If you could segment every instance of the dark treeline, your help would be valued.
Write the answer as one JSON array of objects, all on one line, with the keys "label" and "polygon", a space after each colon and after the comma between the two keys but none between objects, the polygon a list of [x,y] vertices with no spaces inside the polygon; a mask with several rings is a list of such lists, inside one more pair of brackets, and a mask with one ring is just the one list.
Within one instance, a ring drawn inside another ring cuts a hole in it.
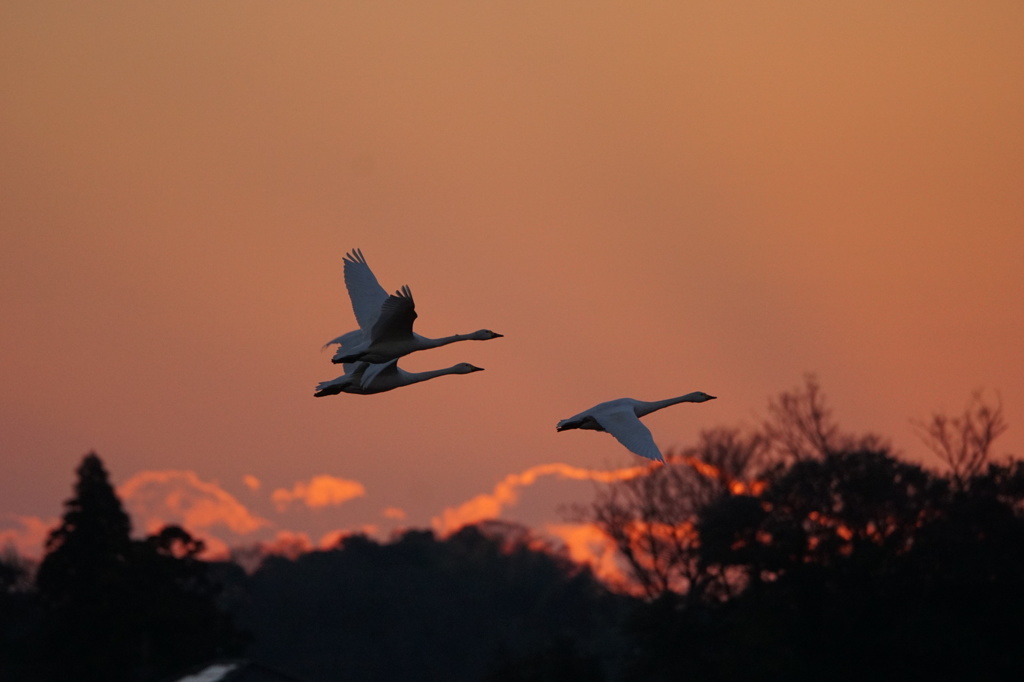
[{"label": "dark treeline", "polygon": [[409,531],[387,545],[359,536],[346,538],[336,550],[311,552],[292,559],[269,556],[250,577],[235,574],[237,594],[245,602],[231,607],[257,643],[252,652],[261,659],[307,680],[369,679],[376,680],[481,680],[492,670],[535,656],[551,657],[557,666],[586,675],[580,679],[602,680],[601,660],[622,645],[615,629],[629,600],[609,593],[587,572],[550,553],[531,548],[527,529],[502,523],[468,527],[441,541],[429,531]]},{"label": "dark treeline", "polygon": [[234,562],[201,562],[202,544],[177,526],[137,541],[99,458],[89,454],[78,469],[75,491],[36,571],[9,554],[0,564],[0,680],[166,680],[193,665],[225,656],[245,656],[309,682],[352,679],[504,682],[535,680],[855,680],[1022,679],[1024,667],[1024,462],[991,458],[992,443],[1005,428],[1001,410],[976,396],[961,416],[938,415],[917,424],[924,441],[946,464],[941,473],[904,461],[882,438],[842,433],[813,378],[770,403],[768,420],[753,428],[707,430],[695,444],[640,476],[601,488],[590,505],[574,510],[575,519],[596,524],[617,544],[633,595],[616,594],[519,526],[494,522],[468,527],[445,539],[414,529],[384,544],[359,535],[346,538],[335,548],[291,557],[266,556],[249,572]]},{"label": "dark treeline", "polygon": [[221,587],[212,579],[208,564],[196,558],[204,546],[179,527],[172,526],[138,541],[130,537],[130,522],[97,454],[86,455],[78,469],[74,496],[66,502],[62,523],[52,531],[46,543],[46,555],[31,576],[23,563],[9,558],[0,567],[5,578],[0,596],[0,680],[109,680],[113,682],[155,679],[186,664],[241,650],[245,643],[227,613],[217,605]]},{"label": "dark treeline", "polygon": [[603,679],[605,663],[622,644],[616,628],[630,599],[610,593],[588,572],[555,553],[542,550],[525,527],[495,522],[467,527],[441,541],[430,531],[411,530],[383,545],[361,535],[346,537],[334,550],[309,552],[293,559],[264,555],[255,570],[247,573],[237,562],[201,562],[202,543],[174,525],[142,540],[130,540],[130,523],[97,455],[85,456],[61,525],[50,534],[46,555],[32,579],[24,565],[10,557],[0,564],[0,680],[119,681],[168,680],[198,664],[242,655],[309,682],[345,679],[476,681],[535,656],[534,666],[548,666],[593,680]]},{"label": "dark treeline", "polygon": [[628,628],[633,647],[623,680],[857,680],[1022,679],[1024,662],[1024,463],[1011,458],[990,462],[991,443],[1006,429],[1001,410],[975,395],[961,416],[936,415],[916,424],[925,443],[948,467],[940,474],[898,458],[883,438],[845,433],[837,425],[814,378],[771,403],[767,421],[755,429],[716,429],[703,433],[696,446],[673,456],[670,464],[601,491],[594,503],[576,514],[595,523],[616,542],[646,600],[632,612]]}]

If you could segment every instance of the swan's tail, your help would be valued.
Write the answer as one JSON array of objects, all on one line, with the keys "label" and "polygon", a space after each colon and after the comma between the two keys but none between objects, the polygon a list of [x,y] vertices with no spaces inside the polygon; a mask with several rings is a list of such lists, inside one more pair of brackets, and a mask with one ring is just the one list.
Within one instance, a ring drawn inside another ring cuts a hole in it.
[{"label": "swan's tail", "polygon": [[579,428],[579,422],[574,422],[570,419],[562,419],[556,426],[556,431],[560,432],[566,430],[577,428]]},{"label": "swan's tail", "polygon": [[332,358],[332,363],[337,364],[347,364],[360,362],[363,354],[362,352],[354,353],[348,353],[342,346],[335,354]]},{"label": "swan's tail", "polygon": [[314,395],[316,397],[321,397],[340,394],[343,390],[349,378],[346,375],[332,380],[319,383],[316,388]]}]

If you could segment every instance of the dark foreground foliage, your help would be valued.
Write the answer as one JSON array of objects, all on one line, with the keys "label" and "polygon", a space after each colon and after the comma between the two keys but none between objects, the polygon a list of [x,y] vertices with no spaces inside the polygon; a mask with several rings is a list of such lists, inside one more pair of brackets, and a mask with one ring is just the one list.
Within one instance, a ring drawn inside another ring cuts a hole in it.
[{"label": "dark foreground foliage", "polygon": [[241,580],[236,614],[252,633],[251,655],[309,681],[345,679],[466,681],[482,679],[493,668],[492,680],[521,679],[501,672],[502,665],[518,669],[522,663],[534,670],[587,670],[589,680],[605,680],[605,661],[612,663],[622,640],[615,629],[625,600],[608,593],[590,574],[551,554],[508,541],[507,528],[469,527],[442,541],[428,531],[410,531],[383,545],[361,536],[348,537],[336,550],[311,552],[295,559],[268,557],[257,571]]},{"label": "dark foreground foliage", "polygon": [[[770,403],[769,418],[757,429],[715,429],[647,475],[613,484],[577,515],[600,526],[628,558],[627,567],[646,600],[635,608],[626,628],[631,653],[622,676],[627,680],[851,680],[1024,679],[1024,657],[1020,644],[1024,630],[1024,464],[1010,457],[998,464],[990,461],[993,440],[1006,429],[1000,404],[990,405],[976,393],[961,416],[936,415],[918,425],[925,443],[949,468],[942,475],[897,458],[883,438],[844,433],[835,422],[813,375],[803,386]],[[666,526],[686,532],[664,533]]]},{"label": "dark foreground foliage", "polygon": [[194,663],[241,650],[244,643],[225,612],[217,607],[218,585],[209,578],[208,565],[196,558],[204,546],[182,529],[172,526],[142,540],[130,539],[130,524],[98,455],[87,455],[78,469],[74,496],[66,502],[62,523],[49,534],[46,555],[36,573],[34,585],[13,588],[8,584],[0,598],[0,622],[3,626],[0,648],[0,679],[53,681],[112,682],[156,679]]},{"label": "dark foreground foliage", "polygon": [[634,659],[629,679],[751,680],[854,680],[1021,679],[1024,669],[1020,643],[1024,630],[1024,465],[991,466],[959,490],[948,481],[878,452],[841,452],[783,469],[760,498],[726,497],[705,511],[700,528],[703,560],[724,566],[746,588],[728,601],[681,605],[680,599],[668,594],[644,609],[634,622],[633,635],[641,653]]},{"label": "dark foreground foliage", "polygon": [[706,433],[692,450],[598,495],[592,517],[623,550],[642,599],[611,594],[586,571],[538,544],[526,529],[498,522],[473,526],[441,540],[428,531],[410,531],[386,544],[352,535],[334,549],[290,557],[268,556],[250,573],[236,564],[199,561],[200,543],[176,526],[142,540],[129,539],[129,522],[96,455],[84,458],[74,494],[36,572],[12,555],[0,560],[0,680],[167,681],[174,673],[225,654],[242,655],[309,682],[354,679],[410,682],[645,681],[1024,679],[1024,463],[1011,458],[998,465],[987,460],[991,440],[1001,427],[1001,412],[974,403],[965,417],[925,424],[950,470],[943,474],[900,460],[880,438],[844,436],[835,426],[815,384],[774,404],[774,421],[755,433],[724,430]]}]

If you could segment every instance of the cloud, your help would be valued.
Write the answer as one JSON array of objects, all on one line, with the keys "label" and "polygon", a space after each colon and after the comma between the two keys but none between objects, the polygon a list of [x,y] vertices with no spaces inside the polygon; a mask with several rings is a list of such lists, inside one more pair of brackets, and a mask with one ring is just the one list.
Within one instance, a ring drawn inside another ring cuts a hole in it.
[{"label": "cloud", "polygon": [[356,529],[337,529],[323,534],[318,544],[318,548],[323,549],[329,549],[336,548],[342,540],[348,537],[359,535],[364,535],[371,538],[378,535],[380,528],[375,524],[369,523],[363,525]]},{"label": "cloud", "polygon": [[322,535],[318,542],[314,543],[307,533],[284,530],[279,531],[272,540],[257,543],[261,554],[283,556],[294,560],[303,554],[318,550],[328,550],[336,547],[345,538],[360,533],[372,536],[377,530],[375,526],[369,525],[356,530],[339,529],[328,532]]},{"label": "cloud", "polygon": [[118,488],[118,493],[135,522],[151,533],[168,524],[177,524],[192,532],[206,530],[213,527],[222,526],[235,533],[246,534],[270,525],[269,521],[252,513],[234,497],[214,483],[201,480],[192,470],[163,470],[159,471],[143,471],[136,474]]},{"label": "cloud", "polygon": [[277,507],[278,511],[284,511],[294,501],[302,501],[307,507],[314,508],[340,505],[349,500],[365,495],[365,487],[359,482],[327,475],[318,475],[311,478],[308,483],[304,482],[297,482],[290,490],[282,488],[275,490],[271,497]]},{"label": "cloud", "polygon": [[231,547],[222,539],[205,532],[206,533],[193,533],[193,536],[201,539],[204,544],[204,550],[200,553],[200,557],[208,561],[225,561],[230,560],[232,553]]},{"label": "cloud", "polygon": [[433,527],[439,534],[446,535],[453,532],[466,525],[477,523],[484,520],[499,518],[503,508],[517,503],[520,489],[532,485],[542,476],[554,476],[561,479],[580,480],[590,480],[600,482],[612,482],[630,479],[643,474],[649,470],[650,466],[640,466],[610,470],[592,470],[575,467],[562,463],[549,463],[532,467],[519,474],[510,474],[497,484],[491,493],[480,494],[455,508],[448,508],[432,520]]},{"label": "cloud", "polygon": [[0,551],[9,547],[14,549],[20,557],[33,559],[42,559],[45,543],[51,530],[61,522],[56,518],[45,520],[39,517],[8,514],[2,514],[0,519],[6,526],[9,521],[17,522],[18,527],[0,529]]},{"label": "cloud", "polygon": [[[547,535],[558,539],[565,548],[570,558],[577,563],[588,565],[599,579],[614,590],[633,594],[638,596],[644,594],[643,586],[636,581],[623,556],[618,550],[616,543],[594,523],[573,523],[557,524],[551,523],[544,526],[543,530]],[[633,522],[622,529],[632,537],[633,543],[645,546],[654,541],[667,547],[697,543],[697,531],[692,523],[670,524]],[[634,556],[641,566],[649,570],[653,568],[652,557],[648,552],[641,551]],[[667,551],[658,562],[660,566],[669,555]],[[684,580],[677,574],[672,581],[677,582]],[[685,584],[675,585],[675,589],[684,590]]]},{"label": "cloud", "polygon": [[314,547],[307,534],[303,532],[296,532],[284,530],[278,532],[271,541],[258,543],[262,553],[268,555],[276,555],[294,559],[303,554],[312,551]]},{"label": "cloud", "polygon": [[403,509],[396,507],[387,507],[382,511],[382,515],[384,518],[398,520],[403,520],[407,518],[407,514]]},{"label": "cloud", "polygon": [[333,530],[323,535],[319,542],[319,546],[324,549],[330,549],[338,546],[343,539],[354,534],[354,532],[349,530]]},{"label": "cloud", "polygon": [[620,563],[622,559],[613,541],[594,524],[586,523],[577,524],[546,524],[543,530],[548,535],[556,538],[564,545],[569,556],[575,563],[588,565],[598,578],[611,587],[619,589],[627,589],[629,585],[629,578],[624,568]]},{"label": "cloud", "polygon": [[260,480],[256,477],[252,475],[243,475],[243,482],[250,490],[255,492],[259,490],[261,486]]}]

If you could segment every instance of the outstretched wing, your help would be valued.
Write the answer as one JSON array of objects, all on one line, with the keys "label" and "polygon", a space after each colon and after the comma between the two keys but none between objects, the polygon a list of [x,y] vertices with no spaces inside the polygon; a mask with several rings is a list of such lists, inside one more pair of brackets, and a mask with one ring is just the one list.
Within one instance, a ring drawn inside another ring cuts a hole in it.
[{"label": "outstretched wing", "polygon": [[625,405],[591,415],[603,429],[614,437],[624,446],[632,452],[642,457],[656,461],[665,462],[653,439],[651,432],[640,420],[635,414],[631,406]]},{"label": "outstretched wing", "polygon": [[379,317],[373,327],[370,336],[370,345],[385,341],[410,339],[413,335],[412,326],[417,316],[411,292],[408,286],[403,286],[400,291],[388,297],[381,307]]},{"label": "outstretched wing", "polygon": [[383,289],[370,269],[360,249],[355,249],[344,256],[344,279],[349,295],[354,313],[360,328],[365,332],[369,332],[377,321],[380,313],[381,307],[388,298],[387,292]]},{"label": "outstretched wing", "polygon": [[334,356],[338,357],[360,350],[365,346],[366,335],[361,328],[346,333],[326,343],[323,347],[325,349],[334,344],[340,345]]},{"label": "outstretched wing", "polygon": [[362,389],[369,389],[378,378],[386,379],[389,375],[396,374],[401,371],[397,366],[397,358],[385,363],[370,364],[366,363],[360,363],[366,365],[365,370],[362,372],[359,384]]}]

